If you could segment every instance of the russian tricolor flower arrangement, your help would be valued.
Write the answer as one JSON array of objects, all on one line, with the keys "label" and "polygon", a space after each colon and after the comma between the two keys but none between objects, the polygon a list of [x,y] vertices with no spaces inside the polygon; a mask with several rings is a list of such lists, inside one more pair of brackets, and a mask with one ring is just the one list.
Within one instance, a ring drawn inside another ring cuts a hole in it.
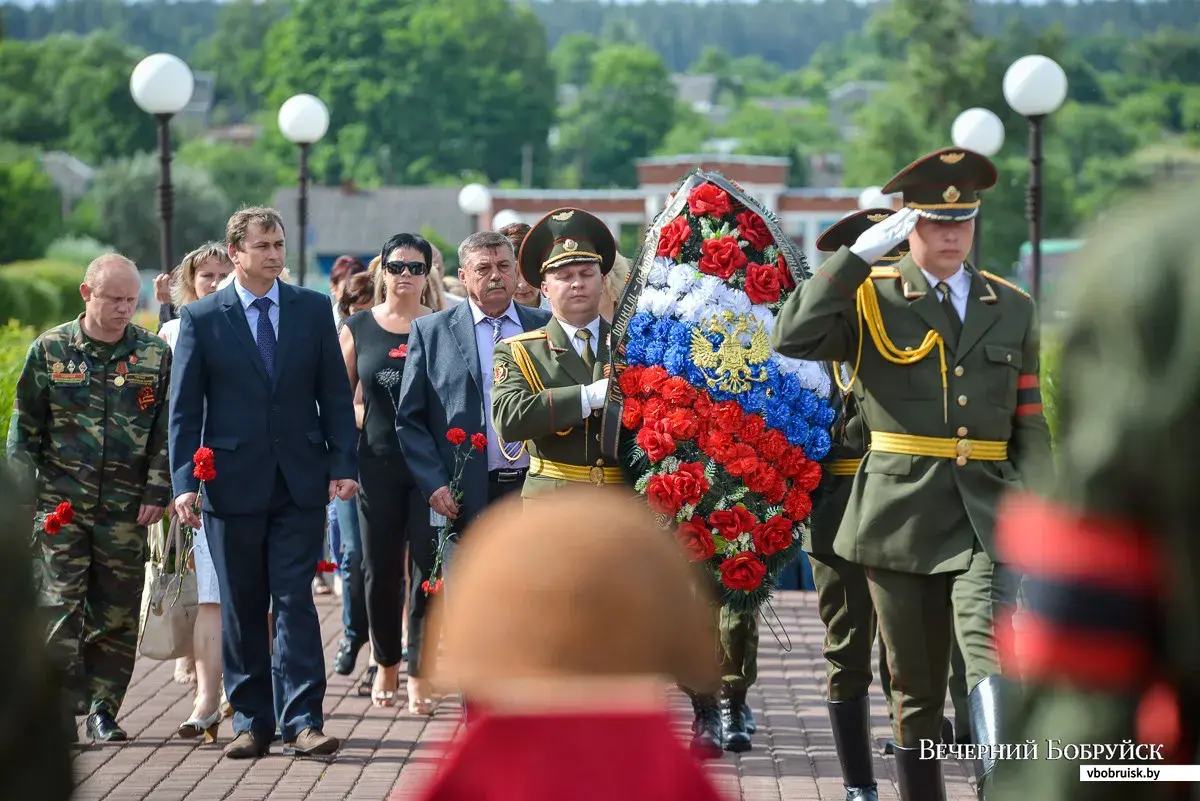
[{"label": "russian tricolor flower arrangement", "polygon": [[776,316],[798,283],[764,218],[715,183],[705,180],[691,188],[677,215],[661,227],[652,264],[623,338],[625,366],[618,377],[623,398],[623,464],[635,487],[666,526],[674,527],[676,538],[692,560],[705,563],[722,594],[722,604],[752,613],[768,598],[782,569],[798,555],[800,528],[812,511],[811,495],[822,479],[820,463],[831,447],[830,377],[825,365],[782,357],[769,346]]}]

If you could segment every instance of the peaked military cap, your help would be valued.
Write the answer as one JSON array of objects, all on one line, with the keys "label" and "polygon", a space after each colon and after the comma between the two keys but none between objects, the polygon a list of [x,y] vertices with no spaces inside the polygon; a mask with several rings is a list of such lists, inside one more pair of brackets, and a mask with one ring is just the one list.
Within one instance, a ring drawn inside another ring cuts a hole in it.
[{"label": "peaked military cap", "polygon": [[577,208],[561,208],[550,212],[535,224],[526,235],[518,256],[518,263],[525,281],[535,288],[542,285],[544,273],[557,267],[582,262],[599,262],[602,276],[612,269],[617,249],[615,239],[606,225],[592,214]]},{"label": "peaked military cap", "polygon": [[[815,243],[817,250],[824,252],[835,252],[843,246],[852,246],[864,232],[896,213],[891,209],[874,208],[851,213],[824,231]],[[875,264],[898,262],[908,251],[907,242],[904,242],[877,260]]]},{"label": "peaked military cap", "polygon": [[921,216],[931,220],[956,222],[969,220],[977,216],[980,204],[979,193],[994,186],[997,180],[997,169],[988,158],[976,152],[961,148],[947,148],[920,158],[900,171],[881,191],[885,194],[902,193],[905,206],[916,210]]}]

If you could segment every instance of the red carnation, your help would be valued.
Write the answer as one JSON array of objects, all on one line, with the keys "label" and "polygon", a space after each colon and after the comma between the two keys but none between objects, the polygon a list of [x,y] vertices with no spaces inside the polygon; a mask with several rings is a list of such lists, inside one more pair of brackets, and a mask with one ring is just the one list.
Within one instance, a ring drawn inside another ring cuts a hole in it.
[{"label": "red carnation", "polygon": [[763,494],[768,503],[773,504],[778,504],[783,500],[787,489],[786,481],[776,472],[775,480],[772,483],[769,488],[765,490]]},{"label": "red carnation", "polygon": [[471,436],[471,446],[477,451],[485,451],[487,447],[487,439],[485,435],[481,433],[476,433]]},{"label": "red carnation", "polygon": [[757,552],[764,556],[769,556],[785,550],[793,543],[792,521],[782,516],[777,515],[756,526],[752,535],[754,546]]},{"label": "red carnation", "polygon": [[738,443],[726,449],[722,455],[724,459],[727,472],[733,477],[743,477],[751,474],[761,462],[754,450],[748,445]]},{"label": "red carnation", "polygon": [[783,501],[783,508],[792,519],[797,520],[806,520],[812,511],[812,502],[808,493],[801,489],[794,487],[787,494]]},{"label": "red carnation", "polygon": [[405,343],[391,349],[388,354],[390,358],[397,359],[406,358],[408,351],[408,347]]},{"label": "red carnation", "polygon": [[646,492],[647,500],[652,510],[661,514],[675,514],[685,505],[698,503],[700,499],[710,488],[708,480],[705,478],[703,466],[699,463],[687,463],[681,465],[675,473],[653,476],[648,482]]},{"label": "red carnation", "polygon": [[782,252],[777,255],[776,267],[779,274],[779,282],[782,289],[786,291],[795,288],[796,284],[793,276],[788,267]]},{"label": "red carnation", "polygon": [[718,429],[732,433],[739,431],[743,425],[744,414],[741,408],[735,401],[724,401],[713,405],[712,410],[712,415]]},{"label": "red carnation", "polygon": [[63,522],[56,514],[50,514],[45,518],[43,526],[46,533],[51,536],[56,535],[62,530]]},{"label": "red carnation", "polygon": [[646,368],[639,366],[629,367],[619,374],[618,381],[623,395],[627,398],[633,398],[637,396],[641,393],[641,377]]},{"label": "red carnation", "polygon": [[669,419],[663,419],[654,422],[642,428],[638,433],[636,439],[637,445],[643,449],[651,462],[659,462],[675,451],[676,444],[671,432],[671,423]]},{"label": "red carnation", "polygon": [[772,304],[779,301],[781,294],[782,288],[778,271],[775,267],[753,263],[748,266],[745,284],[745,291],[752,303],[761,304]]},{"label": "red carnation", "polygon": [[691,409],[674,409],[668,415],[666,419],[670,422],[670,433],[675,440],[692,440],[698,432],[700,427],[697,416]]},{"label": "red carnation", "polygon": [[759,588],[767,572],[766,566],[755,554],[748,552],[742,552],[723,561],[720,567],[722,585],[731,590],[739,590],[749,592]]},{"label": "red carnation", "polygon": [[421,587],[428,595],[436,595],[443,589],[443,579],[439,577],[432,582],[427,579],[422,582]]},{"label": "red carnation", "polygon": [[[707,418],[710,414],[714,405],[710,397],[704,392],[698,392],[696,400],[693,405],[693,409],[700,418]],[[707,420],[705,420],[704,427],[707,427]]]},{"label": "red carnation", "polygon": [[651,424],[666,417],[671,411],[669,404],[662,398],[657,396],[650,398],[643,403],[643,419],[646,424]]},{"label": "red carnation", "polygon": [[742,441],[753,446],[765,435],[767,428],[765,421],[761,416],[754,414],[747,414],[744,418],[739,435]]},{"label": "red carnation", "polygon": [[782,475],[790,479],[796,479],[805,471],[805,466],[809,461],[801,449],[789,446],[783,455],[776,460],[776,468]]},{"label": "red carnation", "polygon": [[702,436],[697,438],[698,443],[704,451],[715,458],[722,454],[734,444],[732,435],[725,431],[718,428],[709,428]]},{"label": "red carnation", "polygon": [[193,473],[194,477],[203,482],[211,481],[216,478],[216,473],[214,465],[214,453],[211,448],[205,447],[199,447],[193,457],[194,468]]},{"label": "red carnation", "polygon": [[805,456],[805,460],[801,465],[799,473],[795,476],[795,482],[798,487],[806,492],[812,492],[817,488],[822,479],[823,471],[819,463],[809,460]]},{"label": "red carnation", "polygon": [[692,232],[685,217],[681,216],[673,220],[661,230],[656,255],[669,257],[673,259],[678,259],[681,249],[691,236]]},{"label": "red carnation", "polygon": [[748,210],[737,214],[736,221],[741,238],[749,243],[755,249],[761,251],[773,243],[773,238],[763,219],[756,214]]},{"label": "red carnation", "polygon": [[53,514],[61,521],[63,525],[69,525],[73,522],[74,516],[74,511],[70,501],[63,501],[58,504]]},{"label": "red carnation", "polygon": [[453,445],[457,447],[466,441],[467,437],[466,432],[461,428],[454,427],[448,430],[446,434],[446,439]]},{"label": "red carnation", "polygon": [[740,247],[735,237],[726,236],[714,239],[704,239],[701,249],[702,254],[697,266],[701,272],[727,280],[736,272],[747,264],[748,259]]},{"label": "red carnation", "polygon": [[716,217],[721,217],[730,213],[732,209],[729,196],[724,190],[711,183],[706,182],[697,187],[690,192],[688,198],[688,207],[692,215],[697,216],[710,215]]},{"label": "red carnation", "polygon": [[766,461],[773,463],[777,462],[788,450],[789,444],[782,432],[773,429],[768,431],[758,438],[756,445],[759,455]]},{"label": "red carnation", "polygon": [[740,534],[751,531],[756,522],[755,517],[742,506],[739,505],[727,510],[715,511],[708,516],[708,523],[711,527],[716,529],[718,534],[726,540],[736,539]]},{"label": "red carnation", "polygon": [[696,389],[683,378],[678,376],[673,376],[665,381],[660,388],[660,393],[665,400],[676,406],[690,406],[695,402],[697,395]]},{"label": "red carnation", "polygon": [[658,392],[662,384],[666,382],[670,377],[666,370],[662,366],[656,365],[645,369],[641,376],[640,384],[642,394],[649,396]]},{"label": "red carnation", "polygon": [[759,460],[752,471],[745,476],[745,482],[748,489],[759,494],[766,494],[774,484],[778,476],[777,472],[769,463]]},{"label": "red carnation", "polygon": [[317,565],[317,573],[331,573],[337,571],[337,566],[334,562],[325,560],[320,560]]},{"label": "red carnation", "polygon": [[677,542],[681,545],[692,561],[702,561],[711,558],[715,555],[715,545],[710,529],[700,517],[693,517],[678,528],[675,535]]},{"label": "red carnation", "polygon": [[642,421],[643,408],[640,400],[634,397],[626,396],[623,404],[622,415],[622,425],[628,429],[635,429]]}]

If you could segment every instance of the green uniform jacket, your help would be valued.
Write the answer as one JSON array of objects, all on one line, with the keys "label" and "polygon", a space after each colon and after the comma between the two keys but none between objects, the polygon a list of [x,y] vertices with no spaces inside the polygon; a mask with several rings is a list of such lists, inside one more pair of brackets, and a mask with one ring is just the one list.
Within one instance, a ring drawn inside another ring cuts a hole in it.
[{"label": "green uniform jacket", "polygon": [[136,518],[141,505],[166,506],[172,496],[168,463],[168,406],[171,351],[161,338],[135,325],[128,325],[123,339],[110,347],[85,338],[80,325],[80,318],[44,332],[32,343],[18,381],[8,444],[8,456],[27,471],[36,470],[39,507],[69,500],[80,513],[102,508],[117,520]]},{"label": "green uniform jacket", "polygon": [[[595,365],[589,373],[557,319],[552,319],[544,328],[504,340],[496,345],[493,358],[494,383],[491,395],[494,431],[506,442],[526,441],[530,457],[584,468],[617,466],[604,459],[600,446],[601,412],[597,411],[585,416],[581,388],[603,378],[608,356],[609,325],[601,318]],[[572,482],[536,475],[532,468],[523,489],[523,496],[530,497]],[[529,356],[529,366],[536,371],[535,381],[543,387],[536,390],[524,373],[513,351],[522,348]]]},{"label": "green uniform jacket", "polygon": [[[834,554],[834,542],[848,503],[854,475],[834,474],[829,467],[836,461],[862,459],[865,450],[867,431],[863,417],[851,407],[847,410],[850,415],[841,437],[835,441],[823,463],[825,469],[821,484],[815,495],[813,508],[809,521],[802,534],[802,549],[808,553],[827,556]],[[855,403],[848,399],[848,403]]]},{"label": "green uniform jacket", "polygon": [[[860,410],[870,431],[946,439],[962,438],[1008,442],[1008,461],[970,460],[960,467],[955,459],[869,451],[851,487],[850,499],[835,544],[836,555],[864,566],[926,574],[966,569],[976,538],[992,559],[997,559],[993,535],[996,505],[1002,493],[1024,483],[1037,485],[1053,475],[1050,439],[1038,389],[1039,339],[1035,305],[1025,293],[968,265],[972,283],[960,342],[955,343],[951,324],[934,291],[910,255],[891,269],[875,269],[844,247],[817,271],[803,292],[793,294],[780,313],[773,335],[776,351],[795,358],[856,363],[861,329],[863,338],[856,389]],[[910,366],[884,359],[864,321],[860,329],[856,292],[869,279],[875,288],[881,325],[901,353],[919,349],[931,329],[945,337],[946,389],[944,396],[938,348]]]}]

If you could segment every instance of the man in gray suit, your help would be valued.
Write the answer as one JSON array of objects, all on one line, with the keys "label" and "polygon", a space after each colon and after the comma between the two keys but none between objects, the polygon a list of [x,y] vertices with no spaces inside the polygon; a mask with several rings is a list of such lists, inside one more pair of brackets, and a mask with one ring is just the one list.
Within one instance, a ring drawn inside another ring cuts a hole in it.
[{"label": "man in gray suit", "polygon": [[[491,415],[492,359],[494,345],[502,339],[545,326],[551,315],[539,309],[515,304],[512,299],[517,283],[516,259],[510,240],[497,232],[485,231],[473,234],[459,245],[459,278],[468,292],[468,300],[447,310],[420,318],[412,323],[396,418],[397,434],[407,461],[433,512],[455,522],[453,531],[442,557],[448,563],[455,541],[463,529],[491,502],[522,488],[529,462],[522,443],[501,443],[493,428]],[[455,448],[445,437],[450,428],[462,428],[468,436],[484,432],[488,440],[486,459],[474,454],[467,462],[461,480],[462,499],[457,503],[448,488],[455,469]],[[419,584],[425,577],[414,575],[412,581]]]}]

